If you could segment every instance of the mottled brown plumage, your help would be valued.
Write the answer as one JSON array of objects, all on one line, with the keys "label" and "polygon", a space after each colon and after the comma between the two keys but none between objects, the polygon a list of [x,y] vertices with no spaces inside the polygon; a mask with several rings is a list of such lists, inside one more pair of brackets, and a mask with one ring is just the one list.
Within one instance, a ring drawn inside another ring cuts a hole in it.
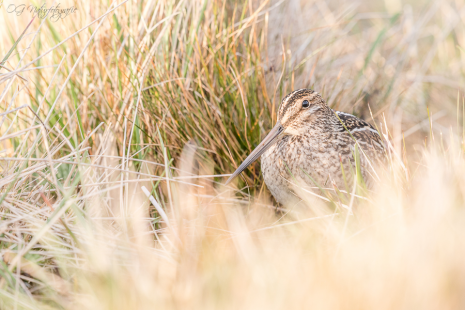
[{"label": "mottled brown plumage", "polygon": [[309,89],[300,89],[291,93],[284,98],[278,112],[278,120],[276,125],[264,140],[249,156],[231,177],[229,181],[241,172],[261,155],[261,167],[265,182],[270,191],[278,202],[285,204],[296,201],[296,197],[292,191],[293,184],[297,178],[311,187],[315,187],[315,182],[321,187],[331,187],[336,186],[340,189],[345,189],[347,185],[351,185],[353,180],[351,176],[355,170],[355,161],[354,152],[356,143],[361,150],[360,155],[360,169],[365,180],[369,182],[372,169],[384,156],[384,147],[381,137],[372,125],[349,114],[332,110],[317,92]]}]

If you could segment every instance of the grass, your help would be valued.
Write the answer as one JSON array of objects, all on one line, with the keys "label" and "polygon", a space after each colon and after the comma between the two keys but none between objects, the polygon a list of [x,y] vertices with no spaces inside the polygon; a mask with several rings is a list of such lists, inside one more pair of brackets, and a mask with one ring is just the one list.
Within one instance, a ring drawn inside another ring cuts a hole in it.
[{"label": "grass", "polygon": [[[380,2],[368,3],[311,1],[291,2],[168,1],[79,3],[77,12],[57,22],[35,18],[27,11],[18,17],[1,8],[0,28],[8,34],[0,42],[0,118],[0,309],[143,309],[147,308],[252,309],[312,308],[323,309],[451,309],[462,308],[465,270],[463,266],[465,163],[463,141],[464,100],[460,88],[464,81],[465,37],[462,22],[465,6],[458,2]],[[281,98],[292,89],[310,87],[320,92],[332,108],[358,115],[374,123],[387,139],[388,168],[378,170],[379,178],[371,192],[359,185],[344,192],[325,191],[328,197],[318,197],[296,184],[303,203],[283,208],[276,205],[263,183],[258,161],[231,188],[222,185],[226,178],[254,148],[273,125]]]}]

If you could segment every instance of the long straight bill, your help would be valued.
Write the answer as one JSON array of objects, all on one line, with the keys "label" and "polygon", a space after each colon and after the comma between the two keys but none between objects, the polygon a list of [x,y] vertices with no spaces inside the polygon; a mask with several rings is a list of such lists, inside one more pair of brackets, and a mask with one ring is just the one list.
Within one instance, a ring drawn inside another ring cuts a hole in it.
[{"label": "long straight bill", "polygon": [[243,171],[251,164],[256,160],[267,150],[276,142],[278,137],[284,130],[283,126],[282,126],[279,121],[277,123],[267,136],[263,140],[255,149],[244,161],[230,177],[225,184],[226,185]]}]

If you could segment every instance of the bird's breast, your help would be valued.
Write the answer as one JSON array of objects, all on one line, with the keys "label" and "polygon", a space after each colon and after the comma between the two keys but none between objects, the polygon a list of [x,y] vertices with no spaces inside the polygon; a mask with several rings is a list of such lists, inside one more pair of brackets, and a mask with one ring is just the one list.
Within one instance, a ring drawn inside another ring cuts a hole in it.
[{"label": "bird's breast", "polygon": [[283,136],[261,156],[261,167],[264,180],[268,188],[276,199],[276,200],[285,205],[296,198],[292,192],[293,183],[295,183],[296,177],[300,179],[305,178],[303,171],[311,171],[313,163],[315,151],[311,141],[301,136]]},{"label": "bird's breast", "polygon": [[340,185],[341,177],[340,160],[348,164],[351,155],[350,146],[350,141],[346,141],[344,137],[334,137],[330,139],[324,136],[310,135],[298,136],[286,136],[282,137],[262,155],[261,162],[262,173],[267,186],[275,198],[282,204],[287,204],[296,197],[292,193],[293,184],[297,181],[302,181],[311,187],[315,187],[315,182],[324,187],[330,178]]}]

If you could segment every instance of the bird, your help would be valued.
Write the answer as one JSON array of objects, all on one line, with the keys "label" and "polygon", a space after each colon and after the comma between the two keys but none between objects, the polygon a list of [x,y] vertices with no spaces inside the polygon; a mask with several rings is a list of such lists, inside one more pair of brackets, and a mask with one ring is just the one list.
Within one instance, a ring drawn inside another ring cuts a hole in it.
[{"label": "bird", "polygon": [[[353,184],[355,170],[357,157],[359,161],[359,170],[363,178],[368,184],[372,184],[374,167],[385,160],[385,149],[383,141],[380,135],[373,125],[353,115],[331,109],[319,93],[311,89],[298,89],[284,97],[278,110],[277,121],[275,125],[269,133],[244,161],[224,184],[228,184],[261,156],[261,170],[266,185],[276,200],[283,205],[298,201],[298,197],[293,190],[296,179],[303,180],[304,184],[314,188],[335,188],[345,190]],[[357,148],[359,156],[355,155]]]}]

